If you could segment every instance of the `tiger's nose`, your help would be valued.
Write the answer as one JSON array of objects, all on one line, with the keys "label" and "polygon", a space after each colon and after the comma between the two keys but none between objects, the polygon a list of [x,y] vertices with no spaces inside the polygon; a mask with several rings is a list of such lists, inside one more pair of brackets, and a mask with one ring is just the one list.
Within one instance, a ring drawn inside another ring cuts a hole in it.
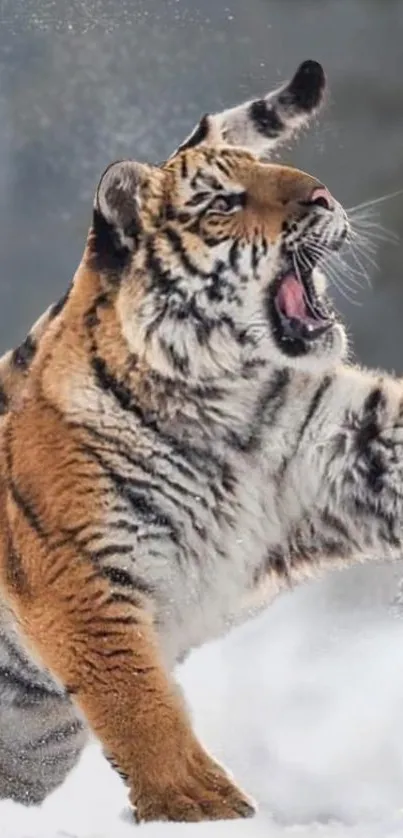
[{"label": "tiger's nose", "polygon": [[319,186],[314,188],[306,204],[313,206],[317,206],[330,211],[334,209],[334,200],[331,194],[327,188],[323,186]]}]

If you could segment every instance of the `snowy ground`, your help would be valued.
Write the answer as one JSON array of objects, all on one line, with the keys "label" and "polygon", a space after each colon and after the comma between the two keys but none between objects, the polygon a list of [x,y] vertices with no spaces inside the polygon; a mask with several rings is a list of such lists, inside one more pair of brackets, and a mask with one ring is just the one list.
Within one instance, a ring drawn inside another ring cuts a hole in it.
[{"label": "snowy ground", "polygon": [[230,767],[238,779],[259,802],[259,813],[253,821],[200,825],[161,824],[138,827],[131,825],[123,786],[101,756],[96,745],[89,747],[69,780],[38,809],[25,809],[9,802],[0,803],[0,838],[130,838],[139,828],[152,838],[161,838],[175,834],[259,838],[399,838],[403,835],[403,622],[389,614],[373,594],[366,600],[357,593],[357,577],[346,576],[338,593],[326,580],[281,597],[266,614],[231,635],[224,641],[213,644],[196,652],[178,674],[190,701],[199,734],[212,751]]}]

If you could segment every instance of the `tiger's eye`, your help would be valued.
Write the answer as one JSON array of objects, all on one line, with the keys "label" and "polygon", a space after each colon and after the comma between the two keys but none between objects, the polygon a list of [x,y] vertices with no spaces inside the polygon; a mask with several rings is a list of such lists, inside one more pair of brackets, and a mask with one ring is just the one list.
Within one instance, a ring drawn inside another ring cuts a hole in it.
[{"label": "tiger's eye", "polygon": [[227,199],[224,197],[220,197],[216,198],[213,204],[212,209],[213,209],[218,212],[228,212],[230,208]]}]

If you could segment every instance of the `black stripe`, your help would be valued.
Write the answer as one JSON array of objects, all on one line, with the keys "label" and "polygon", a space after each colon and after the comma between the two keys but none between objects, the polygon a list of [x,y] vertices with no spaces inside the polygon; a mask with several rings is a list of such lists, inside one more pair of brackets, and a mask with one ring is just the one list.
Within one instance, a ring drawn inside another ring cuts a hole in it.
[{"label": "black stripe", "polygon": [[27,574],[20,554],[14,547],[9,536],[6,548],[5,564],[6,566],[6,581],[17,595],[29,595],[31,590]]},{"label": "black stripe", "polygon": [[125,478],[115,469],[94,449],[86,447],[87,452],[91,457],[97,461],[112,482],[118,494],[123,498],[128,501],[134,512],[145,522],[166,528],[173,543],[179,543],[179,531],[176,523],[153,502],[147,497],[148,485],[143,489],[137,489],[133,483]]},{"label": "black stripe", "polygon": [[89,238],[89,243],[91,254],[91,264],[94,270],[101,272],[105,271],[109,273],[116,279],[118,279],[123,270],[126,268],[130,260],[131,253],[128,247],[123,245],[115,227],[109,222],[104,217],[96,208],[93,212],[93,219],[92,234]]},{"label": "black stripe", "polygon": [[352,545],[355,543],[349,530],[343,521],[326,507],[321,514],[321,520],[326,527],[330,529],[335,531],[341,538]]},{"label": "black stripe", "polygon": [[73,721],[42,735],[36,739],[29,741],[26,746],[28,750],[34,751],[40,748],[43,748],[49,745],[56,744],[60,745],[63,742],[82,733],[84,726],[82,722],[78,719]]},{"label": "black stripe", "polygon": [[272,105],[268,105],[264,99],[253,101],[249,108],[249,115],[257,132],[262,135],[268,138],[276,138],[286,129],[283,121],[276,110]]},{"label": "black stripe", "polygon": [[[7,630],[7,634],[0,632],[0,646],[2,649],[3,666],[7,664],[7,668],[18,673],[22,673],[23,677],[34,682],[42,675],[35,664],[24,651],[23,646],[17,644],[14,633],[12,628]],[[55,682],[52,682],[45,674],[47,684],[42,687],[50,695],[59,697],[63,697],[65,690]]]},{"label": "black stripe", "polygon": [[240,254],[239,247],[239,242],[236,238],[232,244],[229,251],[229,264],[232,270],[237,274],[239,269],[239,258]]},{"label": "black stripe", "polygon": [[370,495],[363,500],[354,496],[351,500],[354,516],[361,516],[367,519],[371,519],[372,524],[376,520],[380,528],[379,534],[380,540],[384,542],[394,549],[401,548],[402,542],[400,535],[400,524],[395,515],[387,513],[384,509],[380,508],[379,503],[377,498],[373,499]]},{"label": "black stripe", "polygon": [[269,549],[262,565],[257,571],[255,575],[255,582],[258,583],[266,575],[271,571],[274,571],[278,577],[282,577],[288,580],[289,574],[289,557],[286,550],[278,546]]},{"label": "black stripe", "polygon": [[96,380],[97,385],[105,392],[111,392],[123,410],[130,410],[137,415],[136,405],[133,400],[133,395],[123,382],[119,381],[108,368],[106,362],[98,356],[91,357],[91,364]]},{"label": "black stripe", "polygon": [[67,302],[69,298],[72,287],[71,283],[65,294],[60,298],[58,302],[53,305],[50,310],[49,315],[50,319],[54,319],[62,310]]},{"label": "black stripe", "polygon": [[189,374],[189,358],[187,354],[180,354],[173,341],[168,342],[163,336],[159,336],[159,345],[168,362],[175,371],[185,375]]},{"label": "black stripe", "polygon": [[215,165],[219,171],[221,171],[226,177],[230,177],[231,171],[230,173],[230,169],[228,165],[223,163],[223,162],[218,155],[215,161]]},{"label": "black stripe", "polygon": [[386,404],[386,399],[385,394],[381,386],[375,386],[366,398],[364,404],[363,409],[364,415],[371,415],[380,409],[384,408]]},{"label": "black stripe", "polygon": [[267,427],[274,423],[279,412],[283,406],[287,397],[287,389],[290,379],[290,371],[286,368],[276,371],[269,382],[266,389],[258,401],[249,429],[247,436],[243,436],[231,434],[229,441],[233,446],[243,451],[249,451],[256,450],[260,444],[263,426],[266,430]]},{"label": "black stripe", "polygon": [[43,528],[39,515],[37,514],[35,510],[23,495],[21,494],[14,481],[11,478],[9,484],[12,496],[14,501],[30,525],[41,538],[45,538],[47,534]]},{"label": "black stripe", "polygon": [[377,494],[385,487],[385,478],[387,475],[388,467],[384,452],[381,449],[379,445],[374,442],[369,442],[366,448],[362,450],[360,459],[357,464],[357,471],[359,475],[366,483],[370,491]]},{"label": "black stripe", "polygon": [[[129,544],[124,545],[111,543],[96,550],[90,550],[91,558],[97,561],[113,556],[130,555],[133,551],[133,547]],[[87,546],[94,537],[100,538],[100,535],[90,537],[83,546]]]},{"label": "black stripe", "polygon": [[205,294],[207,299],[211,302],[217,303],[218,302],[223,302],[224,298],[224,291],[229,291],[233,289],[233,285],[223,280],[220,275],[216,274],[212,274],[210,279],[210,283],[205,288]]},{"label": "black stripe", "polygon": [[124,587],[133,588],[133,580],[131,574],[127,571],[123,569],[116,567],[111,567],[107,566],[102,568],[101,575],[107,578],[112,584],[117,585]]},{"label": "black stripe", "polygon": [[[198,184],[205,185],[211,190],[215,192],[222,190],[222,185],[217,177],[211,174],[208,174],[199,170],[193,177],[191,183],[192,187],[196,187]],[[226,200],[228,196],[224,195],[223,196]]]},{"label": "black stripe", "polygon": [[37,345],[35,340],[31,334],[28,334],[23,343],[15,349],[12,353],[11,361],[12,365],[18,367],[24,371],[28,369],[32,361],[37,349]]},{"label": "black stripe", "polygon": [[147,497],[146,491],[135,489],[130,485],[126,485],[123,489],[120,479],[119,481],[121,493],[127,498],[136,514],[140,516],[145,522],[159,526],[169,532],[169,536],[172,541],[177,544],[180,542],[179,530],[177,525],[170,516],[163,512],[158,505],[157,505]]},{"label": "black stripe", "polygon": [[300,443],[308,426],[313,418],[320,405],[323,398],[327,392],[333,381],[333,377],[330,375],[326,375],[317,388],[311,400],[303,421],[299,429],[297,436],[297,448]]},{"label": "black stripe", "polygon": [[256,242],[253,242],[251,256],[251,266],[254,273],[256,272],[259,262],[259,250],[258,246]]},{"label": "black stripe", "polygon": [[68,562],[65,564],[60,564],[55,568],[52,569],[52,573],[47,575],[47,587],[49,588],[55,584],[58,580],[68,572],[69,568]]},{"label": "black stripe", "polygon": [[7,657],[11,658],[13,663],[15,663],[21,670],[30,665],[30,663],[24,655],[21,646],[17,644],[16,639],[6,629],[7,633],[0,633],[0,643],[6,651]]},{"label": "black stripe", "polygon": [[114,585],[128,589],[134,593],[138,592],[147,596],[153,596],[155,592],[154,587],[138,576],[118,567],[106,566],[102,568],[101,573]]},{"label": "black stripe", "polygon": [[[192,196],[189,200],[186,201],[186,207],[197,207],[211,197],[211,193],[208,191],[200,191]],[[180,212],[175,216],[184,221],[184,214]],[[187,219],[188,221],[192,217],[189,213],[186,213]]]},{"label": "black stripe", "polygon": [[[123,517],[116,519],[117,520],[110,521],[108,525],[109,529],[113,529],[126,534],[131,535],[135,535],[138,533],[139,525],[130,521]],[[126,506],[118,507],[114,504],[113,507],[113,512],[119,511],[123,513],[127,512]]]},{"label": "black stripe", "polygon": [[363,407],[362,419],[356,435],[356,447],[362,454],[367,448],[368,444],[378,436],[380,431],[379,424],[379,415],[386,405],[386,397],[381,387],[378,386],[373,388],[366,398]]},{"label": "black stripe", "polygon": [[[117,625],[130,626],[138,624],[138,620],[134,615],[125,615],[115,616],[111,616],[103,615],[100,619],[96,621],[102,625]],[[95,620],[93,620],[91,625],[95,625]],[[107,635],[107,630],[104,634]]]},{"label": "black stripe", "polygon": [[166,486],[162,485],[160,485],[135,478],[130,478],[130,491],[151,492],[160,494],[167,501],[188,515],[193,527],[202,538],[205,539],[206,535],[205,529],[197,520],[196,514],[192,508],[182,502],[176,497],[166,491]]},{"label": "black stripe", "polygon": [[9,406],[9,398],[6,393],[0,382],[0,415],[3,415],[7,413]]},{"label": "black stripe", "polygon": [[[110,650],[104,649],[102,653],[103,657],[109,660],[115,658],[124,657],[128,657],[133,658],[133,649],[130,647],[123,647],[119,648]],[[110,670],[109,666],[108,668],[109,672]]]},{"label": "black stripe", "polygon": [[118,774],[120,776],[124,783],[128,784],[129,780],[129,775],[124,772],[119,766],[115,759],[111,757],[104,751],[104,755],[107,760],[111,766]]},{"label": "black stripe", "polygon": [[110,302],[109,294],[102,292],[96,296],[92,304],[89,309],[87,309],[84,315],[84,323],[87,328],[91,330],[100,324],[100,320],[98,310],[100,308],[107,308]]},{"label": "black stripe", "polygon": [[192,148],[199,145],[205,141],[208,135],[209,131],[209,115],[205,114],[201,119],[199,123],[194,130],[188,139],[182,144],[178,147],[177,153],[178,153],[186,149]]},{"label": "black stripe", "polygon": [[151,289],[155,288],[160,293],[167,295],[171,294],[174,287],[177,294],[184,300],[186,299],[184,291],[180,289],[176,281],[169,268],[164,265],[156,252],[152,241],[148,240],[146,246],[146,267]]},{"label": "black stripe", "polygon": [[188,273],[193,276],[197,276],[208,277],[210,274],[203,271],[190,259],[188,251],[183,242],[178,232],[170,226],[166,226],[165,230],[165,234],[171,246],[173,251],[179,258],[181,264]]},{"label": "black stripe", "polygon": [[257,418],[264,421],[265,429],[276,421],[278,413],[283,406],[287,397],[287,388],[291,379],[291,374],[289,368],[285,367],[282,369],[278,369],[270,380],[264,393],[259,401],[258,407],[256,412]]},{"label": "black stripe", "polygon": [[[91,629],[88,630],[88,638],[91,638],[92,640],[103,639],[107,638],[111,640],[117,638],[121,640],[126,638],[125,637],[126,632],[118,629],[114,630],[108,630],[107,635],[104,628],[95,631]],[[119,602],[124,602],[125,605],[132,605],[132,603],[126,598],[123,600],[119,597]],[[108,604],[115,603],[116,601],[115,597],[112,594],[107,603]],[[106,650],[103,648],[102,654],[104,654]],[[133,650],[131,647],[131,654],[133,654]],[[136,623],[139,624],[139,620],[136,620]]]},{"label": "black stripe", "polygon": [[365,481],[370,491],[377,495],[384,487],[384,483],[387,470],[387,464],[382,443],[380,421],[381,423],[381,414],[386,405],[386,396],[381,386],[376,386],[370,392],[364,401],[362,417],[356,435],[355,443],[359,458],[364,467],[364,471],[361,475]]},{"label": "black stripe", "polygon": [[187,159],[186,154],[182,154],[180,163],[181,171],[181,178],[186,179],[188,174]]},{"label": "black stripe", "polygon": [[27,678],[26,679],[22,673],[17,673],[10,667],[0,665],[0,679],[4,678],[5,684],[10,686],[10,688],[15,687],[24,690],[27,697],[36,698],[46,697],[53,694],[50,690],[43,686],[34,683]]}]

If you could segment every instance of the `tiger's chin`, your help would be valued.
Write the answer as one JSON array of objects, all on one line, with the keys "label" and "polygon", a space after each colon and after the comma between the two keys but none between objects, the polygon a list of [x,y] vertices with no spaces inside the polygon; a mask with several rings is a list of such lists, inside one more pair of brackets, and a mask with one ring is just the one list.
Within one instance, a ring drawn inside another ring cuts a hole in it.
[{"label": "tiger's chin", "polygon": [[308,272],[296,271],[288,264],[275,278],[270,285],[266,300],[266,311],[278,361],[284,364],[302,369],[323,371],[332,367],[346,357],[348,348],[346,332],[325,292],[326,286],[326,277],[317,267]]}]

